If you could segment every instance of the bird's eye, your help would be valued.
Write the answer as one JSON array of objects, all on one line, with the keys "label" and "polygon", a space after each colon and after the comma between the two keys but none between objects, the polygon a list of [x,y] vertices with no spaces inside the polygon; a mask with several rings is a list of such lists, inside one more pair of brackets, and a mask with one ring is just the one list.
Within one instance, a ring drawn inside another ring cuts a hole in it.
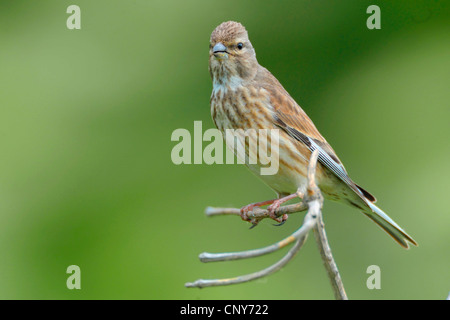
[{"label": "bird's eye", "polygon": [[243,46],[243,42],[242,44],[241,42],[237,44],[237,48],[240,50],[242,50]]}]

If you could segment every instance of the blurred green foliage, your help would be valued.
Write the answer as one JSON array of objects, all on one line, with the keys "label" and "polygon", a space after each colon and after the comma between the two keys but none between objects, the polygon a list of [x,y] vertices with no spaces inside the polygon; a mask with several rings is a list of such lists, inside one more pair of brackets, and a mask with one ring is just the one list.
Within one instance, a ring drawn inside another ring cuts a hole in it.
[{"label": "blurred green foliage", "polygon": [[[449,191],[450,79],[450,19],[448,1],[155,1],[151,0],[115,1],[23,1],[1,0],[0,11],[0,299],[333,299],[330,286],[312,237],[288,267],[266,279],[236,286],[200,290],[184,288],[184,283],[195,279],[229,277],[262,269],[281,257],[286,251],[248,261],[202,264],[196,257],[201,252],[235,251],[266,246],[291,233],[301,224],[302,215],[292,216],[283,227],[275,228],[268,220],[252,230],[237,217],[206,218],[203,213],[205,206],[240,206],[274,197],[274,193],[241,165],[174,165],[171,161],[171,133],[178,128],[192,129],[194,120],[203,120],[203,130],[213,127],[209,107],[211,83],[207,69],[209,34],[221,21],[237,20],[245,24],[261,64],[270,70],[307,112],[341,158],[353,179],[376,195],[380,206],[415,238],[421,245],[406,252],[370,221],[350,207],[327,202],[324,211],[329,239],[350,299],[445,299],[450,289],[450,215],[446,199]],[[381,6],[381,30],[366,29],[366,8],[373,3]],[[81,290],[66,289],[66,268],[73,263],[81,267]],[[381,267],[381,290],[366,289],[366,268],[373,263]],[[66,29],[67,7],[72,4],[80,5],[82,30]]]}]

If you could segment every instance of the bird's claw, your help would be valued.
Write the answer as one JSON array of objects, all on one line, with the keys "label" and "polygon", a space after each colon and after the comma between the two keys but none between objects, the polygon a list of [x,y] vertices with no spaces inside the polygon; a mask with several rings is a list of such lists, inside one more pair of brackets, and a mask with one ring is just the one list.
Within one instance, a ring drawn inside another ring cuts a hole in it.
[{"label": "bird's claw", "polygon": [[286,214],[286,219],[284,219],[279,223],[277,224],[273,224],[273,226],[281,226],[285,223],[287,219],[287,215]]},{"label": "bird's claw", "polygon": [[282,202],[278,201],[275,201],[273,204],[268,207],[269,214],[270,218],[277,222],[278,222],[278,224],[274,224],[274,226],[280,226],[284,224],[288,218],[288,214],[284,214],[280,217],[278,217],[275,213],[275,211],[279,209]]},{"label": "bird's claw", "polygon": [[258,225],[259,221],[258,221],[254,219],[252,220],[254,221],[250,221],[252,224],[249,229],[252,229]]}]

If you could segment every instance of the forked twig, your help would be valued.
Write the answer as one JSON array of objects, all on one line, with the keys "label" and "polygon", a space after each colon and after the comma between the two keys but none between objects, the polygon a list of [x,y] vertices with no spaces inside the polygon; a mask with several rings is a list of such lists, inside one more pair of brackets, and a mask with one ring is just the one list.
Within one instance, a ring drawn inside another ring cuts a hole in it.
[{"label": "forked twig", "polygon": [[[314,229],[316,241],[319,247],[320,253],[330,279],[334,293],[336,299],[346,300],[347,298],[336,264],[334,261],[327,239],[322,217],[322,212],[323,198],[321,193],[315,182],[315,173],[318,155],[317,151],[312,153],[308,168],[308,172],[307,176],[308,182],[306,193],[297,192],[302,202],[295,204],[283,206],[275,210],[275,216],[281,216],[287,214],[308,210],[301,227],[289,236],[271,245],[262,248],[237,252],[219,253],[201,253],[199,257],[202,262],[225,261],[250,258],[267,254],[281,249],[294,242],[294,244],[285,256],[272,265],[260,271],[249,274],[231,278],[206,280],[202,279],[191,282],[185,284],[186,287],[196,287],[200,288],[212,286],[220,286],[241,283],[267,276],[277,271],[287,264],[295,255],[299,251],[306,240],[310,230]],[[234,208],[216,208],[208,207],[206,210],[206,216],[227,215],[240,215],[240,209]],[[270,217],[268,209],[256,208],[246,215],[250,218],[260,220]]]},{"label": "forked twig", "polygon": [[301,229],[304,228],[301,233],[303,235],[297,239],[294,245],[282,259],[267,268],[260,271],[249,274],[231,278],[219,279],[213,279],[209,280],[199,279],[192,283],[186,283],[185,286],[188,287],[196,287],[201,288],[211,286],[218,286],[234,284],[241,283],[257,279],[271,274],[279,270],[291,260],[295,255],[299,251],[306,240],[309,230],[315,225],[317,217],[312,218],[312,216],[307,214],[305,221]]}]

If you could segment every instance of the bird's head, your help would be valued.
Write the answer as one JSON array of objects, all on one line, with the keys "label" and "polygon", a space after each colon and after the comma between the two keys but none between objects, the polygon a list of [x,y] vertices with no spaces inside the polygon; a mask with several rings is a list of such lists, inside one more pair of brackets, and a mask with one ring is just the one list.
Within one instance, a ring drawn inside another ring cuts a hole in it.
[{"label": "bird's head", "polygon": [[256,74],[258,63],[256,59],[255,51],[249,40],[247,31],[243,25],[237,22],[229,21],[221,24],[212,32],[210,40],[209,61],[209,68],[212,80],[223,84],[234,78],[245,80],[253,78]]}]

